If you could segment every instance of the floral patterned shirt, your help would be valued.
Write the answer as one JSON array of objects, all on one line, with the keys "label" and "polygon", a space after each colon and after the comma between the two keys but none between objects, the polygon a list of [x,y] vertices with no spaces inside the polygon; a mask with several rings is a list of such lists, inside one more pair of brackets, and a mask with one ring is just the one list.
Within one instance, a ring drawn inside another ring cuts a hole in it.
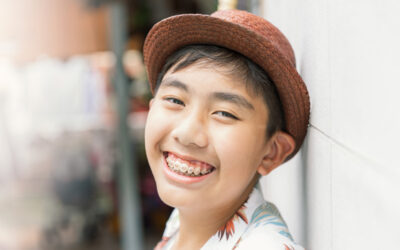
[{"label": "floral patterned shirt", "polygon": [[[271,203],[265,201],[260,190],[255,187],[247,200],[227,223],[216,232],[204,245],[200,250],[217,250],[246,249],[256,250],[260,249],[277,250],[304,250],[304,248],[296,244],[293,240],[284,221],[276,207]],[[179,230],[179,217],[178,210],[174,209],[167,223],[162,239],[155,248],[155,250],[170,250],[175,240]]]}]

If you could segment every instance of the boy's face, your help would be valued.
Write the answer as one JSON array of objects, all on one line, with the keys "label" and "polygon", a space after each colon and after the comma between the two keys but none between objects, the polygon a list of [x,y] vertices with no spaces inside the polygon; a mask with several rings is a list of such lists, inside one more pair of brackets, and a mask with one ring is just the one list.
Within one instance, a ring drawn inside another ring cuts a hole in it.
[{"label": "boy's face", "polygon": [[145,137],[146,151],[150,166],[156,181],[158,191],[162,200],[169,205],[177,208],[208,209],[232,206],[240,197],[244,197],[251,191],[257,172],[266,152],[267,144],[266,131],[268,112],[261,95],[257,97],[248,92],[242,80],[222,74],[223,69],[209,66],[195,64],[173,73],[167,72],[152,102],[146,125]]}]

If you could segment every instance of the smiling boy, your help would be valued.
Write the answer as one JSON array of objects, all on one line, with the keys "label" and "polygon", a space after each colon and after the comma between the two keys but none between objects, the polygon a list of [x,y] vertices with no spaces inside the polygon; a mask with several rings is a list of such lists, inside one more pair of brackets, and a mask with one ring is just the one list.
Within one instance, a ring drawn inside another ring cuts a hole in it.
[{"label": "smiling boy", "polygon": [[176,208],[169,219],[163,239],[155,249],[303,249],[294,243],[283,220],[278,211],[272,204],[264,201],[260,192],[255,186],[260,176],[267,174],[291,157],[297,152],[305,136],[309,112],[309,100],[305,85],[295,70],[293,53],[286,39],[276,28],[263,19],[243,11],[218,11],[212,15],[180,15],[162,21],[153,27],[146,39],[144,50],[145,61],[154,97],[151,102],[145,133],[146,152],[151,169],[155,178],[159,195],[166,204]]}]

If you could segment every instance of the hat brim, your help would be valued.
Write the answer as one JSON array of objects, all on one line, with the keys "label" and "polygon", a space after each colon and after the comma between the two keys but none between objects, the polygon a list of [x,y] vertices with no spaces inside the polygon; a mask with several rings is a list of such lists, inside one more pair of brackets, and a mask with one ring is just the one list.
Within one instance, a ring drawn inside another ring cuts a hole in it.
[{"label": "hat brim", "polygon": [[199,14],[184,14],[165,19],[156,24],[147,35],[144,46],[144,61],[148,72],[148,76],[152,91],[154,90],[158,75],[168,56],[181,47],[192,44],[207,44],[216,45],[230,49],[240,53],[247,57],[264,69],[275,84],[283,107],[286,126],[286,131],[295,138],[296,148],[289,158],[297,152],[302,143],[306,133],[309,119],[309,110],[310,106],[308,92],[302,79],[297,72],[295,67],[277,48],[269,39],[254,32],[244,26],[212,16]]}]

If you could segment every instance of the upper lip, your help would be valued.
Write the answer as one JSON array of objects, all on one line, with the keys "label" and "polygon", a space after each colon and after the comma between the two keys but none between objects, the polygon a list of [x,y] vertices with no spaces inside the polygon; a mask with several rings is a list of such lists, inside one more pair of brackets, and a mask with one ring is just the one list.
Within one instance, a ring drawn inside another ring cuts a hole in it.
[{"label": "upper lip", "polygon": [[216,167],[212,164],[209,164],[211,163],[205,161],[199,160],[191,156],[185,155],[170,151],[165,151],[165,153],[169,153],[173,154],[179,158],[180,158],[187,161],[195,161],[205,163],[215,168]]}]

